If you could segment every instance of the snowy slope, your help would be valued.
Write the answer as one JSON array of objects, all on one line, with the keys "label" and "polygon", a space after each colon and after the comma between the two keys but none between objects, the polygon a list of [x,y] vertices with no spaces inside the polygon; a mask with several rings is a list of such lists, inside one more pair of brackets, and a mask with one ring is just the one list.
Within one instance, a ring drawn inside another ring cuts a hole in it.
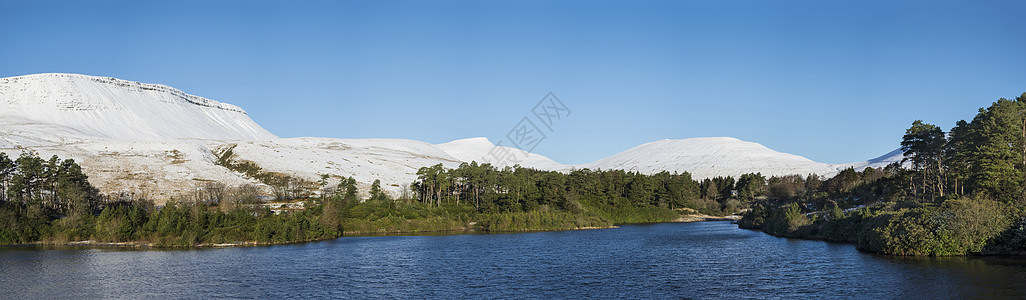
[{"label": "snowy slope", "polygon": [[649,174],[665,171],[674,172],[690,172],[694,178],[699,179],[721,176],[738,176],[742,174],[759,172],[766,176],[772,176],[796,174],[817,174],[827,176],[832,176],[842,169],[850,166],[863,168],[867,166],[880,167],[895,158],[886,156],[870,161],[847,164],[829,164],[816,162],[800,156],[775,151],[760,144],[727,137],[709,137],[672,140],[668,139],[644,144],[622,152],[578,167],[594,169],[620,169]]},{"label": "snowy slope", "polygon": [[[497,147],[486,138],[482,137],[457,140],[441,144],[434,145],[458,160],[465,162],[489,163],[498,168],[517,165],[542,170],[564,171],[570,169],[571,166],[558,163],[542,155],[531,153],[510,147],[500,146]],[[509,159],[501,159],[500,153],[510,153]]]},{"label": "snowy slope", "polygon": [[233,143],[236,159],[254,161],[265,170],[290,174],[313,180],[324,174],[346,177],[352,176],[365,187],[377,179],[381,180],[383,189],[397,195],[401,188],[407,186],[417,178],[416,172],[419,168],[442,163],[445,167],[454,168],[459,165],[459,161],[433,145],[420,141],[396,139],[340,139],[303,137]]},{"label": "snowy slope", "polygon": [[163,203],[171,198],[194,192],[196,188],[204,186],[207,181],[215,181],[230,186],[259,183],[227,169],[214,164],[216,157],[205,144],[194,141],[146,141],[124,142],[103,141],[72,144],[18,148],[0,148],[0,152],[4,152],[11,156],[15,157],[23,151],[30,150],[44,159],[56,154],[63,159],[71,158],[80,164],[92,184],[106,194],[113,195],[124,193],[153,200],[157,203]]},{"label": "snowy slope", "polygon": [[[412,140],[378,139],[281,138],[261,141],[205,141],[187,140],[173,141],[93,142],[48,146],[27,147],[42,157],[57,155],[63,158],[73,158],[80,163],[93,184],[108,194],[127,193],[145,196],[160,204],[171,197],[189,193],[211,181],[221,182],[229,186],[248,184],[262,186],[259,182],[215,164],[216,158],[214,152],[234,145],[235,159],[254,162],[266,171],[285,173],[314,182],[324,173],[336,176],[332,184],[337,183],[337,177],[354,177],[362,191],[366,192],[373,181],[380,178],[384,190],[394,195],[399,195],[403,187],[415,181],[418,168],[440,163],[449,168],[458,167],[459,161],[431,144]],[[23,149],[0,148],[1,151],[17,157]]]},{"label": "snowy slope", "polygon": [[[76,142],[93,139],[116,141],[167,140],[184,139],[233,140],[270,139],[277,138],[252,121],[244,110],[236,106],[187,94],[179,90],[159,84],[148,84],[105,77],[52,73],[0,78],[0,123],[6,132],[0,132],[5,136],[14,136],[29,140],[0,142],[8,144],[18,143],[39,144]],[[18,135],[9,130],[23,130]]]}]

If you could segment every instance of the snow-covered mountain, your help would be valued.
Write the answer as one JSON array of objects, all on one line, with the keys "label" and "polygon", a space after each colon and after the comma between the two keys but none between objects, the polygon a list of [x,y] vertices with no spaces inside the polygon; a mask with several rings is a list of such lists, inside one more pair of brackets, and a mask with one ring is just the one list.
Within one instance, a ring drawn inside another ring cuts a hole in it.
[{"label": "snow-covered mountain", "polygon": [[[646,173],[688,171],[696,178],[737,175],[760,171],[763,175],[818,174],[829,176],[846,167],[880,167],[901,159],[900,150],[868,161],[845,164],[818,163],[800,156],[773,151],[759,144],[730,138],[701,138],[655,141],[587,164],[573,165],[561,164],[541,155],[493,144],[486,138],[469,138],[436,145],[412,140],[381,139],[278,138],[257,124],[239,107],[188,94],[168,86],[77,74],[38,74],[0,78],[0,150],[14,156],[26,150],[45,157],[52,155],[76,159],[90,177],[90,181],[106,193],[129,192],[147,197],[159,203],[178,195],[189,193],[211,181],[234,185],[259,183],[241,174],[215,164],[218,152],[232,146],[237,159],[251,161],[269,171],[292,174],[315,182],[322,173],[355,178],[365,190],[374,179],[380,179],[385,190],[395,194],[414,180],[418,168],[440,163],[451,168],[463,162],[487,162],[500,167],[516,165],[544,170],[567,171],[578,168],[631,170]],[[496,153],[511,153],[511,159],[496,159]]]},{"label": "snow-covered mountain", "polygon": [[812,174],[831,176],[845,168],[854,167],[859,170],[868,167],[883,167],[890,163],[901,159],[901,152],[897,150],[879,158],[862,162],[842,164],[831,164],[816,162],[801,156],[775,151],[757,143],[744,141],[728,137],[707,137],[672,140],[668,139],[647,143],[579,167],[594,169],[620,169],[649,174],[657,173],[663,171],[690,172],[693,178],[700,179],[721,176],[738,176],[742,174],[759,172],[768,177],[795,174],[807,175]]},{"label": "snow-covered mountain", "polygon": [[107,193],[125,192],[146,196],[160,203],[179,194],[189,193],[211,181],[234,185],[260,183],[241,174],[215,164],[217,151],[233,145],[237,159],[255,162],[265,170],[291,174],[313,181],[325,174],[356,178],[365,189],[374,179],[381,179],[385,190],[396,193],[415,179],[418,168],[441,163],[448,167],[457,167],[460,161],[431,144],[410,140],[378,139],[278,138],[251,120],[244,110],[236,106],[188,94],[167,86],[76,74],[38,74],[0,79],[0,150],[13,157],[28,149],[44,157],[52,155],[76,159],[90,177],[91,182]]},{"label": "snow-covered mountain", "polygon": [[0,146],[7,144],[35,145],[62,144],[91,140],[128,141],[161,141],[186,139],[235,140],[270,139],[278,138],[251,120],[244,110],[236,106],[188,94],[165,85],[140,83],[112,78],[70,74],[38,74],[0,79],[0,123],[5,125],[0,133]]}]

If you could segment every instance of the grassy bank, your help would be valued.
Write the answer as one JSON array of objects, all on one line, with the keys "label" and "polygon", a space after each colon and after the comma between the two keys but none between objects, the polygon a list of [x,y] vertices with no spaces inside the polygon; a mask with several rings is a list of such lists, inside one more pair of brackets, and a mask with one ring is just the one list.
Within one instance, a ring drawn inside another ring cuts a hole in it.
[{"label": "grassy bank", "polygon": [[171,203],[159,208],[136,202],[129,202],[109,205],[96,215],[85,214],[48,220],[44,217],[37,219],[15,213],[17,208],[3,209],[14,222],[0,229],[0,239],[4,245],[28,244],[121,247],[204,247],[270,245],[313,241],[336,238],[347,234],[411,233],[474,230],[501,232],[541,231],[609,228],[616,224],[671,222],[682,217],[677,211],[652,207],[634,208],[618,211],[608,207],[604,210],[586,207],[576,213],[542,206],[530,211],[479,213],[474,207],[467,204],[446,204],[438,206],[416,202],[400,202],[389,200],[357,202],[312,199],[305,202],[304,209],[276,215],[264,207],[239,207],[230,209],[193,203]]},{"label": "grassy bank", "polygon": [[53,218],[43,215],[20,214],[18,207],[6,207],[4,219],[12,221],[0,229],[0,244],[10,245],[40,243],[49,244],[69,244],[82,241],[92,241],[96,243],[147,245],[162,247],[190,247],[212,244],[279,244],[327,239],[341,236],[340,228],[321,214],[323,204],[311,204],[307,210],[277,215],[266,209],[235,208],[223,213],[218,207],[187,203],[171,203],[159,209],[140,203],[109,204],[98,215],[84,214]]},{"label": "grassy bank", "polygon": [[471,229],[496,232],[527,231],[570,230],[588,228],[610,228],[614,222],[598,216],[579,213],[578,214],[542,207],[532,211],[484,213],[477,213],[473,206],[449,204],[438,206],[420,203],[370,202],[351,204],[341,222],[346,234],[377,233],[408,233],[450,231]]}]

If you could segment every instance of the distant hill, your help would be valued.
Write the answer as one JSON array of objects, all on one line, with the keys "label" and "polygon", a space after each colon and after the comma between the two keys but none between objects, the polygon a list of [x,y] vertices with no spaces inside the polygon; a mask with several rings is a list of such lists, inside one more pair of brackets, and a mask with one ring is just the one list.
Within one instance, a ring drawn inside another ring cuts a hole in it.
[{"label": "distant hill", "polygon": [[801,156],[775,151],[760,144],[727,137],[706,137],[673,140],[669,139],[647,143],[590,163],[579,166],[594,169],[616,169],[633,170],[646,174],[653,174],[663,171],[690,172],[693,178],[700,179],[721,176],[731,176],[736,177],[742,174],[759,172],[768,177],[795,174],[807,175],[812,174],[831,176],[848,167],[854,167],[859,170],[868,167],[883,167],[892,162],[900,161],[902,157],[901,151],[897,150],[881,157],[862,162],[839,164],[832,164],[816,162]]}]

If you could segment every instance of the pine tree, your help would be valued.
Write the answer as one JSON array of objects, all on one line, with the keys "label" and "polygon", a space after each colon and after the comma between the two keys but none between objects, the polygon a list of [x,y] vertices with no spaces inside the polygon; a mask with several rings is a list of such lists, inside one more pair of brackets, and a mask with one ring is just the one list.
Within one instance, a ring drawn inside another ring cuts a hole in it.
[{"label": "pine tree", "polygon": [[952,193],[960,196],[964,194],[964,188],[969,172],[969,148],[970,144],[969,135],[969,124],[963,120],[956,122],[956,126],[952,128],[948,135],[948,140],[944,149],[944,165],[951,180],[950,188]]},{"label": "pine tree", "polygon": [[755,199],[756,197],[764,195],[766,192],[766,178],[760,173],[748,173],[740,176],[736,184],[736,188],[738,192],[738,196],[742,199],[750,201]]},{"label": "pine tree", "polygon": [[358,190],[356,186],[356,181],[351,175],[350,177],[341,179],[339,183],[336,187],[337,192],[335,197],[341,197],[342,201],[350,203],[355,203],[358,199]]},{"label": "pine tree", "polygon": [[6,153],[0,152],[0,201],[9,201],[8,194],[10,190],[10,185],[11,179],[14,174],[16,170],[16,166],[13,160],[8,157]]},{"label": "pine tree", "polygon": [[1002,98],[986,109],[981,109],[979,113],[970,124],[967,133],[969,144],[966,150],[969,168],[969,188],[999,200],[1006,201],[1021,197],[1021,193],[1023,177],[1023,150],[1026,145],[1026,141],[1023,137],[1023,109],[1020,102]]},{"label": "pine tree", "polygon": [[379,201],[388,200],[388,196],[382,191],[380,184],[381,184],[380,180],[376,179],[372,184],[369,192],[370,200],[375,201]]},{"label": "pine tree", "polygon": [[944,132],[937,126],[925,123],[921,120],[916,120],[906,132],[901,143],[901,148],[906,158],[902,161],[911,161],[916,175],[920,178],[911,180],[913,184],[911,188],[912,192],[918,199],[925,200],[928,195],[932,202],[937,197],[943,197],[943,171],[942,167],[943,153],[946,141]]}]

